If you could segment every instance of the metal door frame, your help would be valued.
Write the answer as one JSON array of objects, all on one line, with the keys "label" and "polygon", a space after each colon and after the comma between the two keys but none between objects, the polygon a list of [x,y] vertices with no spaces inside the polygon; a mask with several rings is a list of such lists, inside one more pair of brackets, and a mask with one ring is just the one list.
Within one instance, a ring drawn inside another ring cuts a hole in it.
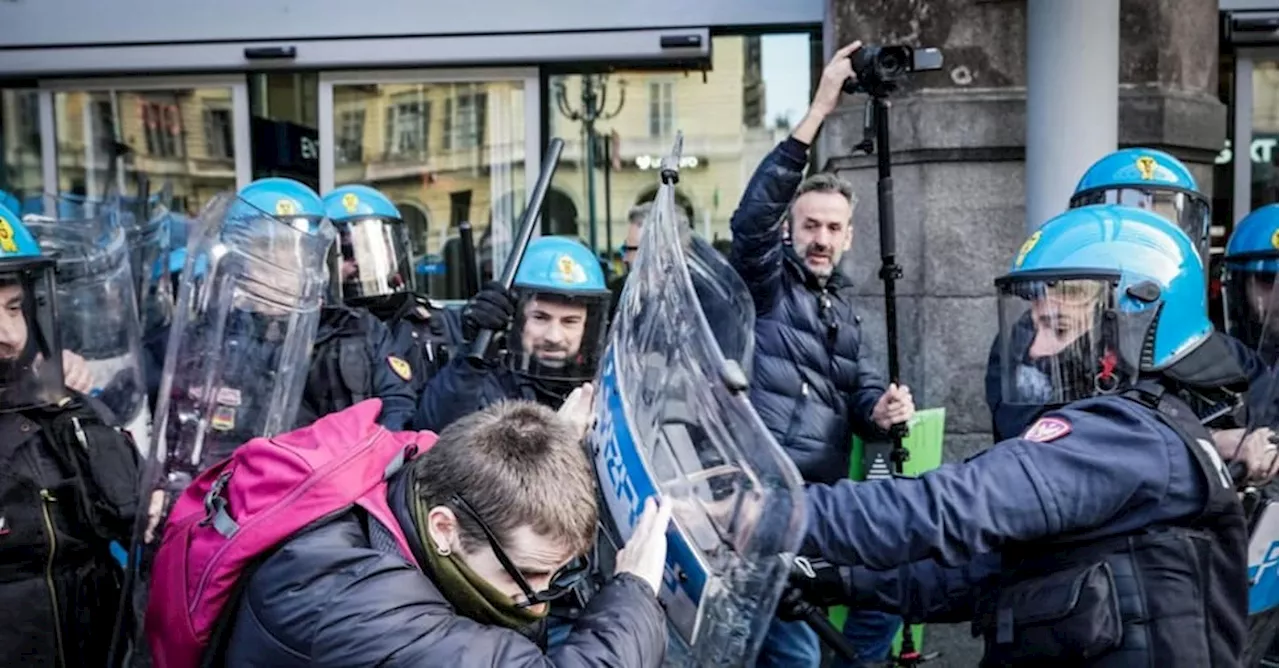
[{"label": "metal door frame", "polygon": [[232,97],[233,149],[237,190],[252,181],[252,155],[249,101],[246,74],[236,74],[106,77],[55,79],[41,80],[37,83],[42,160],[42,177],[46,191],[56,191],[59,184],[56,125],[54,93],[77,92],[168,90],[194,88],[230,88]]}]

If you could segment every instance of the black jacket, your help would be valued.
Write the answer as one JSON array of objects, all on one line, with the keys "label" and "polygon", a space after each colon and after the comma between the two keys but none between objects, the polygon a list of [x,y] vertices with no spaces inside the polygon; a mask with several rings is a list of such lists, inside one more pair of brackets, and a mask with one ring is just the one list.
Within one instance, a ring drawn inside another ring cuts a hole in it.
[{"label": "black jacket", "polygon": [[122,571],[108,551],[112,540],[128,545],[136,508],[139,456],[133,442],[121,431],[103,424],[102,407],[77,394],[63,405],[0,413],[0,665],[57,668],[106,665],[121,589]]},{"label": "black jacket", "polygon": [[860,318],[854,312],[850,281],[837,269],[823,285],[783,239],[783,222],[786,209],[803,178],[807,146],[789,137],[764,159],[752,177],[731,222],[733,237],[730,261],[749,288],[756,308],[756,339],[751,400],[764,422],[795,463],[805,481],[829,483],[847,476],[852,433],[868,438],[886,436],[871,420],[872,409],[885,390],[884,382],[863,358]]},{"label": "black jacket", "polygon": [[[390,535],[361,511],[351,511],[299,534],[266,559],[249,579],[234,622],[226,655],[226,665],[239,668],[307,666],[518,667],[532,666],[659,667],[665,653],[666,637],[664,615],[648,585],[632,575],[618,576],[595,595],[566,642],[545,654],[535,643],[516,631],[481,624],[457,614],[430,578],[399,555],[393,543],[377,536]],[[391,484],[390,502],[414,549],[419,555],[424,548],[409,524],[405,492],[406,472]]]}]

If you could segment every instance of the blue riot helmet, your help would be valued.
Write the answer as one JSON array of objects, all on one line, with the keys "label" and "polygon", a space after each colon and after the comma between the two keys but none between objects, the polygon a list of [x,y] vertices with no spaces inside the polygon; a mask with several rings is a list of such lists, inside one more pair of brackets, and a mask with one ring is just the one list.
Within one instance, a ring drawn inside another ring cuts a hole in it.
[{"label": "blue riot helmet", "polygon": [[1071,209],[1045,223],[1024,242],[1007,274],[998,279],[1002,390],[1005,403],[1042,406],[1053,406],[1126,388],[1142,373],[1164,373],[1178,378],[1181,361],[1198,351],[1214,331],[1208,318],[1204,267],[1189,236],[1159,214],[1131,207],[1102,205]]},{"label": "blue riot helmet", "polygon": [[43,254],[36,240],[14,212],[0,205],[0,412],[54,404],[64,393],[64,379],[56,318],[55,259]]},{"label": "blue riot helmet", "polygon": [[290,179],[278,177],[271,177],[256,180],[238,191],[239,202],[230,208],[227,215],[229,220],[257,219],[264,214],[304,232],[313,233],[317,231],[325,217],[325,203],[309,186]]},{"label": "blue riot helmet", "polygon": [[1224,258],[1224,307],[1227,333],[1251,347],[1257,346],[1264,326],[1263,313],[1274,312],[1275,285],[1280,254],[1280,206],[1274,203],[1252,211],[1237,224],[1228,242]]},{"label": "blue riot helmet", "polygon": [[1070,201],[1070,208],[1099,204],[1121,204],[1156,212],[1173,222],[1191,238],[1202,261],[1208,259],[1211,208],[1210,200],[1201,192],[1193,175],[1181,161],[1165,152],[1147,148],[1129,148],[1114,152],[1102,158],[1088,169],[1078,183]]},{"label": "blue riot helmet", "polygon": [[530,242],[517,271],[513,286],[517,299],[516,317],[508,342],[508,358],[513,369],[519,373],[542,380],[582,383],[594,379],[599,359],[604,349],[611,297],[599,262],[590,250],[575,239],[564,237],[540,237]]},{"label": "blue riot helmet", "polygon": [[326,214],[337,230],[340,256],[334,278],[344,302],[358,305],[394,294],[418,291],[414,269],[409,232],[396,206],[379,191],[364,185],[343,185],[325,195]]}]

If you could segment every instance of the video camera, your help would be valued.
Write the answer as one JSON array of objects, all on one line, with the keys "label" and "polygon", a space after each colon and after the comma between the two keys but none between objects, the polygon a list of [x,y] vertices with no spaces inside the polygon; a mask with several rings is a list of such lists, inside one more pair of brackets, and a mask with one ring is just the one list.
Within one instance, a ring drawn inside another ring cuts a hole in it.
[{"label": "video camera", "polygon": [[851,78],[843,84],[844,93],[863,92],[876,97],[883,97],[895,91],[899,81],[907,75],[916,72],[941,70],[943,61],[942,53],[936,48],[915,48],[903,45],[865,45],[850,54],[850,58],[856,78]]}]

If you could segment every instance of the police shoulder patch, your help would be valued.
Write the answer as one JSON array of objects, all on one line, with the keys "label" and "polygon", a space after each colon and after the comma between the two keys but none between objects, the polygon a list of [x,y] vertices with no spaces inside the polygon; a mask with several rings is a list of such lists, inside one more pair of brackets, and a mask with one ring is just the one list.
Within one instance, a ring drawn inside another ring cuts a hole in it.
[{"label": "police shoulder patch", "polygon": [[395,356],[388,356],[387,362],[392,371],[399,377],[406,382],[412,380],[412,370],[407,361]]},{"label": "police shoulder patch", "polygon": [[1068,434],[1072,431],[1072,425],[1066,420],[1059,417],[1043,417],[1036,421],[1023,435],[1023,439],[1034,442],[1050,442]]}]

